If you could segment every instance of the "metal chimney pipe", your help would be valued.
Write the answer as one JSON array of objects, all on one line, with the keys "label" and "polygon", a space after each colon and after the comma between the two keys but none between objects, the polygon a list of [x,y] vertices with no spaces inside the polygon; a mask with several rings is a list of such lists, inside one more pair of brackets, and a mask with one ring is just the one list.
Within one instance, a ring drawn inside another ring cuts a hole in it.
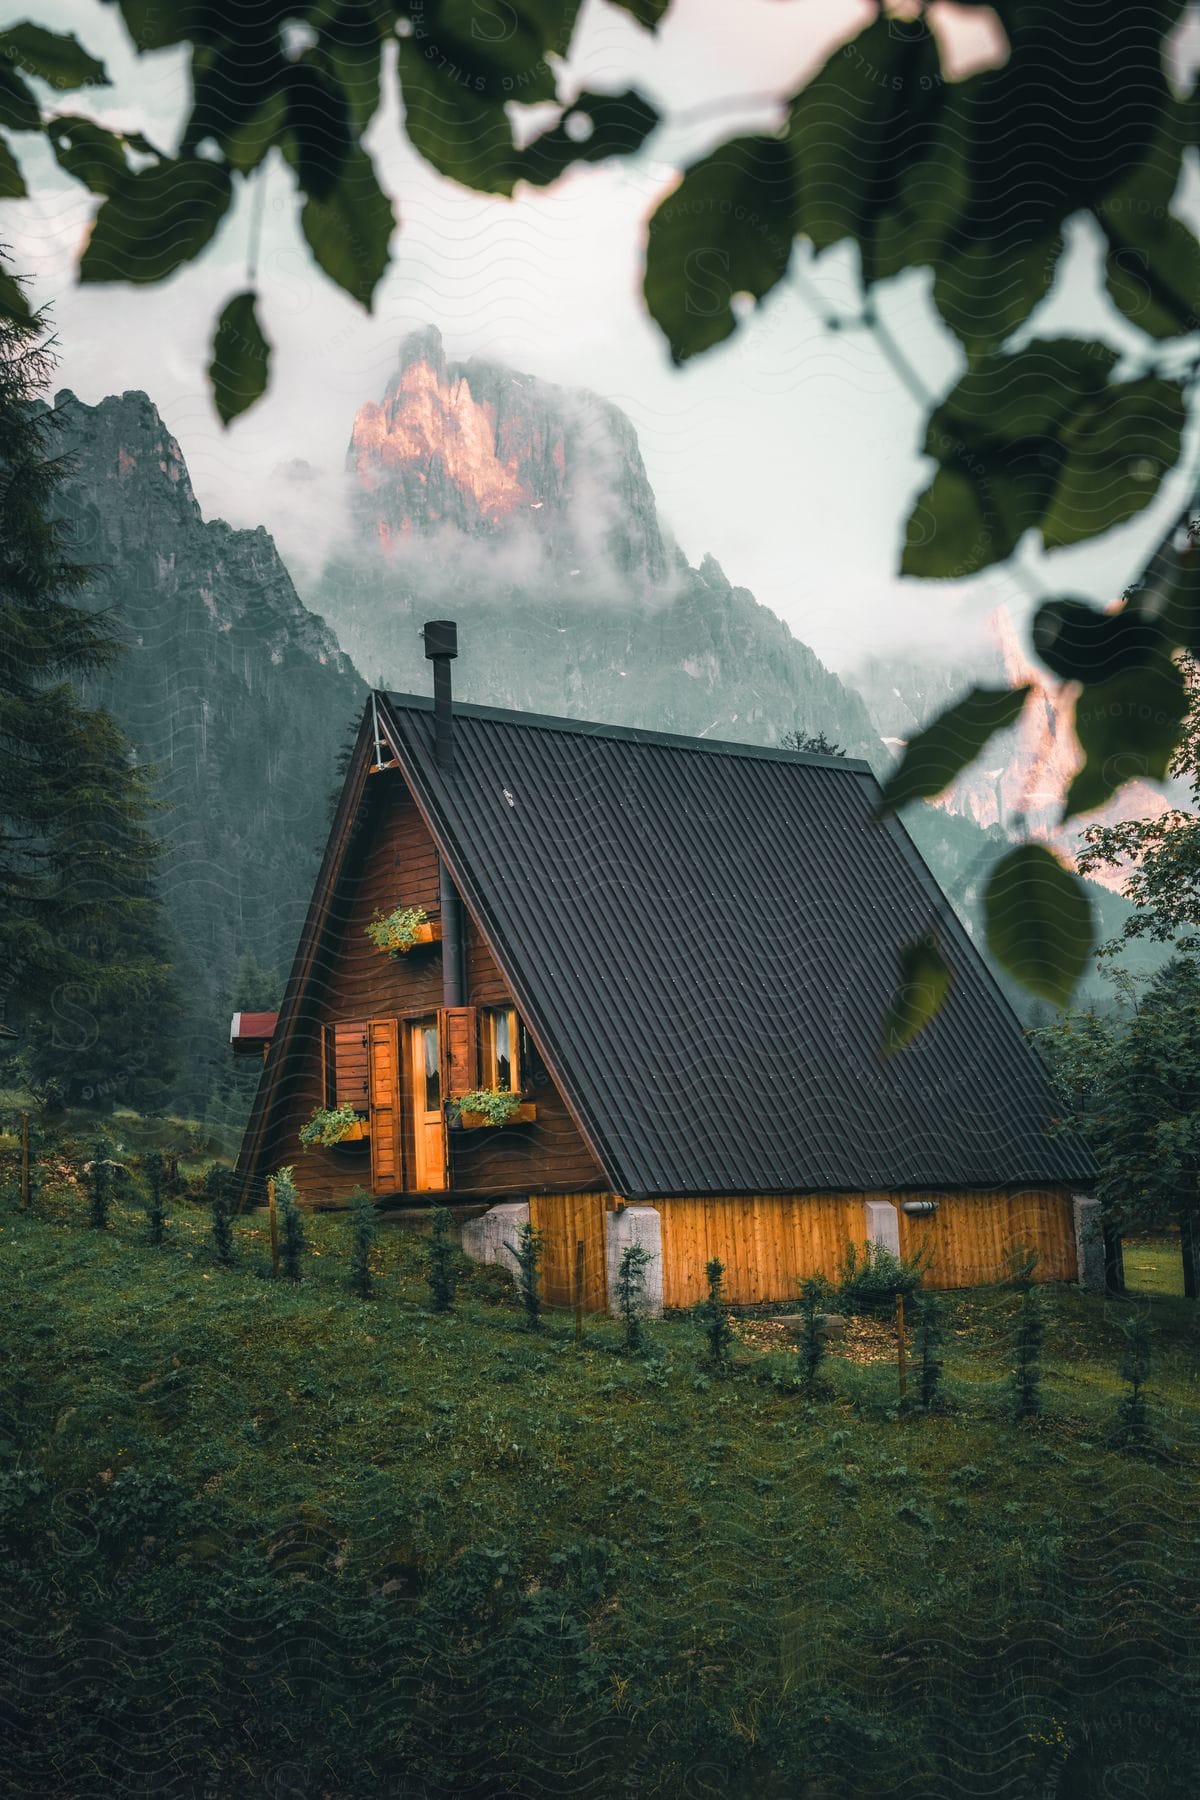
[{"label": "metal chimney pipe", "polygon": [[453,769],[452,703],[450,662],[457,656],[457,627],[455,621],[428,621],[423,628],[425,655],[434,664],[434,702],[435,756],[439,767],[449,774]]}]

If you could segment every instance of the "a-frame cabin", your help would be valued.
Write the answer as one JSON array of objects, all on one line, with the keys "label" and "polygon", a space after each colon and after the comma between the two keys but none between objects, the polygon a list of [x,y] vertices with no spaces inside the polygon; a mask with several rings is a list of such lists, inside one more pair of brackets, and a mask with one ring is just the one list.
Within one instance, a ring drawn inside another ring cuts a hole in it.
[{"label": "a-frame cabin", "polygon": [[[545,1235],[548,1295],[568,1299],[582,1242],[588,1305],[606,1305],[607,1267],[632,1229],[656,1254],[655,1288],[669,1307],[696,1301],[710,1257],[721,1257],[735,1301],[788,1299],[805,1273],[834,1274],[846,1243],[872,1238],[902,1252],[928,1247],[934,1285],[965,1285],[1001,1276],[1014,1245],[1037,1249],[1039,1279],[1076,1275],[1072,1195],[1094,1172],[1082,1146],[1053,1130],[1054,1101],[1043,1069],[995,982],[898,821],[877,818],[878,787],[867,764],[450,703],[454,626],[426,626],[436,696],[371,695],[260,1082],[238,1167],[242,1204],[260,1203],[270,1171],[290,1164],[305,1204],[339,1204],[360,1184],[389,1205],[441,1200],[499,1206],[506,1225],[528,1213]],[[907,1050],[885,1058],[881,1031],[905,943],[934,929],[953,976],[946,1007]],[[395,909],[422,909],[428,923],[405,955],[380,951],[366,928]],[[503,1127],[456,1115],[458,1097],[481,1089],[520,1092],[522,1107]],[[351,1138],[329,1148],[300,1145],[300,1130],[317,1108],[351,1108],[359,1122]]]}]

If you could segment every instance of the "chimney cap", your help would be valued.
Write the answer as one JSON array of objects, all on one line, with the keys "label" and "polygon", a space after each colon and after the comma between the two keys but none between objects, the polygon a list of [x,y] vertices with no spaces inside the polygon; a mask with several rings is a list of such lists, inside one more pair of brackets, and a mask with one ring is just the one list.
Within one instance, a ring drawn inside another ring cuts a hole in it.
[{"label": "chimney cap", "polygon": [[427,659],[435,659],[440,657],[453,658],[457,657],[457,622],[446,620],[428,621],[423,627],[423,635],[425,646],[425,655]]}]

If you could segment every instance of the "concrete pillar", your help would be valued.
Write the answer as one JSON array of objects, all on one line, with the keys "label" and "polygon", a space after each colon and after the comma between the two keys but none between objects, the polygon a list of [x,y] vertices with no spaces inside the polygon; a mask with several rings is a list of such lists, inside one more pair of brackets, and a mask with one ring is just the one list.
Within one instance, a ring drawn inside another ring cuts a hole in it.
[{"label": "concrete pillar", "polygon": [[1089,1196],[1077,1194],[1073,1196],[1073,1209],[1077,1258],[1078,1284],[1086,1291],[1103,1295],[1108,1288],[1105,1246],[1102,1224],[1100,1202]]},{"label": "concrete pillar", "polygon": [[886,1249],[894,1256],[900,1258],[900,1246],[897,1206],[890,1202],[867,1200],[864,1204],[866,1235],[869,1241]]},{"label": "concrete pillar", "polygon": [[629,1205],[618,1211],[606,1211],[605,1218],[606,1259],[609,1311],[614,1316],[618,1315],[616,1280],[625,1249],[632,1244],[639,1244],[652,1259],[644,1269],[644,1315],[653,1318],[661,1317],[663,1309],[663,1280],[661,1218],[657,1208],[645,1205]]},{"label": "concrete pillar", "polygon": [[528,1202],[508,1202],[494,1205],[484,1215],[463,1222],[461,1240],[464,1253],[473,1260],[485,1263],[501,1263],[516,1278],[518,1272],[514,1252],[520,1227],[529,1222],[530,1212]]}]

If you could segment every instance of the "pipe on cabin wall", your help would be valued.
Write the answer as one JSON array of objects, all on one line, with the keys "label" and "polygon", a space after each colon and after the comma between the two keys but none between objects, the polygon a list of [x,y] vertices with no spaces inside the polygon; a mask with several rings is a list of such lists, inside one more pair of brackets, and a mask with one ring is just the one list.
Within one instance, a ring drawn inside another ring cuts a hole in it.
[{"label": "pipe on cabin wall", "polygon": [[931,1217],[935,1215],[938,1209],[938,1201],[930,1199],[918,1199],[901,1201],[901,1210],[907,1217]]},{"label": "pipe on cabin wall", "polygon": [[443,1006],[456,1007],[466,1004],[465,966],[461,901],[448,870],[439,857],[439,896],[442,936]]}]

